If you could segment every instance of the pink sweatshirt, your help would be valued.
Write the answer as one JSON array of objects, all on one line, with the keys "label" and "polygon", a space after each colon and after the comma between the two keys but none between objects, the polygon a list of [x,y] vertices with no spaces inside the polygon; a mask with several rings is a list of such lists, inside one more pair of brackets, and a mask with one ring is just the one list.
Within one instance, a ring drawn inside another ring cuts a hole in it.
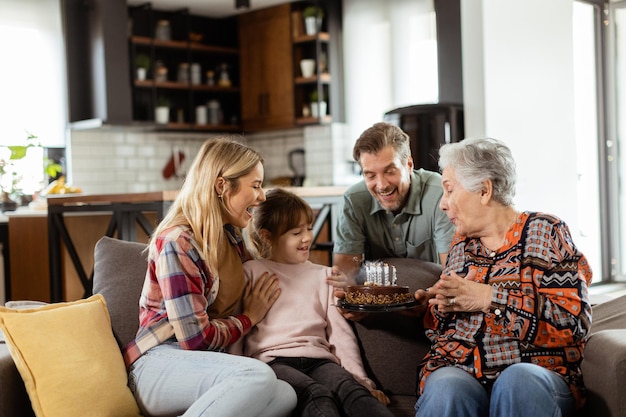
[{"label": "pink sweatshirt", "polygon": [[326,283],[326,279],[331,273],[331,268],[308,261],[301,264],[285,264],[267,260],[252,260],[244,263],[245,278],[256,280],[265,272],[278,275],[281,294],[264,319],[249,332],[245,340],[244,354],[267,362],[277,357],[300,357],[329,359],[339,364],[353,375],[355,379],[370,390],[375,389],[375,384],[367,376],[363,367],[356,338],[351,327],[334,305],[333,287]]}]

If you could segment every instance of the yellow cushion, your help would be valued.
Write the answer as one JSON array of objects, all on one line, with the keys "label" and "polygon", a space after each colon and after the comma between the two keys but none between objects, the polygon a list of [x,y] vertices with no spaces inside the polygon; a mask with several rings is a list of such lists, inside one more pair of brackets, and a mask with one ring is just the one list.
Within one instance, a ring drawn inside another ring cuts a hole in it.
[{"label": "yellow cushion", "polygon": [[0,307],[0,326],[4,332],[10,352],[23,379],[34,410],[37,417],[67,417],[71,416],[92,417],[127,417],[140,415],[139,409],[127,384],[127,374],[119,348],[113,335],[104,297],[98,294],[86,299],[73,302],[51,304],[35,309],[17,310]]}]

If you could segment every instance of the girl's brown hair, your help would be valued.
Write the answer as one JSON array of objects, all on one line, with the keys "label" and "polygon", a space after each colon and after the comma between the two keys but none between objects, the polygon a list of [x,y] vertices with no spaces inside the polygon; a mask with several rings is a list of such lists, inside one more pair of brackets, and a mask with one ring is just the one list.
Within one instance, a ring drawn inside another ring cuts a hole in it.
[{"label": "girl's brown hair", "polygon": [[[272,254],[272,248],[276,243],[279,237],[301,224],[303,217],[309,225],[313,223],[313,213],[311,208],[308,203],[298,196],[293,193],[283,189],[276,188],[266,192],[266,200],[256,207],[254,211],[252,220],[247,229],[251,251],[258,257],[268,259]],[[269,232],[269,240],[263,236],[262,230]]]}]

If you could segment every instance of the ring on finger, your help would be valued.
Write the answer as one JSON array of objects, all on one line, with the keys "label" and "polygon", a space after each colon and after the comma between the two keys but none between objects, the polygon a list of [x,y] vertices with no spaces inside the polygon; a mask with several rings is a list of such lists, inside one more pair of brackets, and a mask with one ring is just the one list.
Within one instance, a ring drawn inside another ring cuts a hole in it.
[{"label": "ring on finger", "polygon": [[456,301],[454,297],[452,297],[451,299],[450,297],[449,304],[450,306],[454,306],[456,303]]}]

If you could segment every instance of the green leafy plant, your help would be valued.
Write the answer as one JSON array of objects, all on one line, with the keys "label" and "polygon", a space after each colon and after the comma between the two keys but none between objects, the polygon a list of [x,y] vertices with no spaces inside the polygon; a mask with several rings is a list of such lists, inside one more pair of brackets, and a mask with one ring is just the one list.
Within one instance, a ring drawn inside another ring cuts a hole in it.
[{"label": "green leafy plant", "polygon": [[303,17],[316,17],[320,18],[320,19],[324,17],[324,11],[321,7],[315,6],[309,6],[305,8],[304,8],[302,12]]},{"label": "green leafy plant", "polygon": [[[26,132],[27,136],[25,145],[13,145],[1,146],[10,152],[3,152],[3,154],[9,156],[0,157],[0,185],[5,203],[9,199],[8,195],[15,193],[19,195],[22,191],[23,172],[16,162],[24,159],[27,155],[29,148],[38,147],[42,147],[37,136],[29,132]],[[52,178],[55,178],[62,173],[62,166],[53,160],[48,158],[44,157],[42,161],[42,167],[45,173]]]},{"label": "green leafy plant", "polygon": [[163,96],[159,96],[158,98],[157,96],[156,105],[158,107],[171,107],[171,102],[168,97]]},{"label": "green leafy plant", "polygon": [[44,158],[44,170],[45,172],[50,178],[55,179],[63,172],[63,169],[61,165],[55,161],[49,158]]},{"label": "green leafy plant", "polygon": [[135,58],[135,64],[137,68],[140,68],[149,69],[151,61],[149,56],[145,54],[141,53],[142,54],[138,54]]},{"label": "green leafy plant", "polygon": [[[309,98],[310,102],[317,102],[318,100],[318,91],[317,89],[313,89],[309,94]],[[322,97],[321,101],[325,101],[327,99],[326,94],[324,91]]]},{"label": "green leafy plant", "polygon": [[0,158],[0,176],[1,176],[7,173],[6,168],[10,165],[15,161],[23,159],[26,155],[28,148],[36,146],[41,146],[39,142],[35,140],[38,137],[26,131],[27,135],[27,145],[11,145],[5,146],[10,152],[10,157],[6,160]]}]

